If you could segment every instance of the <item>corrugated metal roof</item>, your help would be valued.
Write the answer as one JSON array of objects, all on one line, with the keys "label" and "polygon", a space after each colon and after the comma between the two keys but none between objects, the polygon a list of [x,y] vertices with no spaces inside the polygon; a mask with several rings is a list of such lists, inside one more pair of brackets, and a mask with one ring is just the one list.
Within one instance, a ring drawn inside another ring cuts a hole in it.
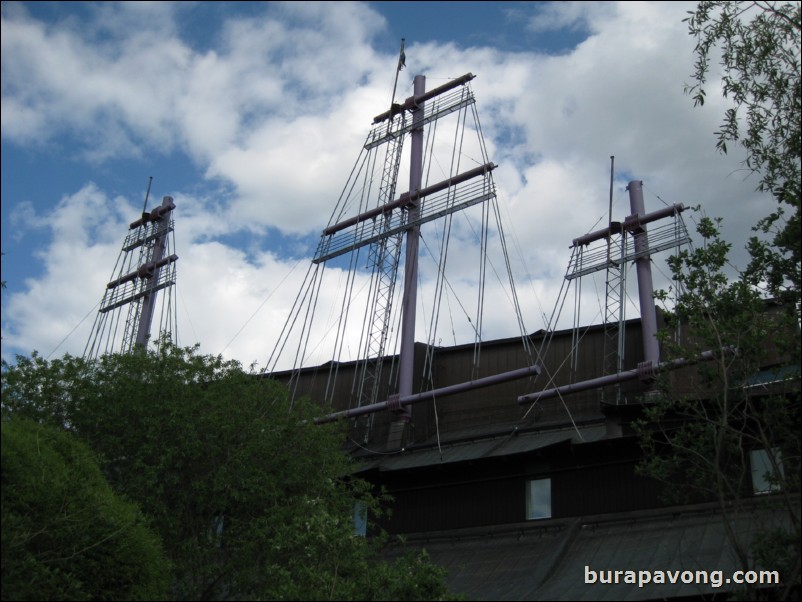
[{"label": "corrugated metal roof", "polygon": [[[668,571],[721,571],[724,579],[741,568],[728,542],[720,515],[709,505],[702,510],[686,508],[623,514],[599,518],[539,522],[513,526],[502,532],[492,529],[465,531],[429,540],[408,536],[406,547],[425,548],[434,562],[447,568],[450,589],[473,600],[633,600],[664,599],[727,592],[737,586],[724,583],[717,587],[711,582],[705,584],[683,583],[681,579],[675,583],[627,584],[621,575],[619,584],[585,583],[585,566],[594,571]],[[737,515],[731,524],[739,539],[748,543],[758,531],[788,521],[781,513],[755,510]],[[394,547],[387,555],[392,556],[401,551]]]},{"label": "corrugated metal roof", "polygon": [[551,446],[562,442],[583,443],[601,440],[606,436],[606,428],[603,424],[594,426],[546,431],[513,433],[509,435],[454,443],[420,449],[405,450],[395,454],[383,456],[368,462],[360,469],[364,471],[374,469],[385,471],[403,470],[459,462],[524,453]]},{"label": "corrugated metal roof", "polygon": [[777,383],[798,380],[800,379],[800,365],[788,365],[759,371],[759,372],[746,380],[745,385],[747,388],[752,387],[759,387]]},{"label": "corrugated metal roof", "polygon": [[515,436],[507,438],[502,445],[491,451],[486,457],[504,456],[532,451],[570,440],[574,444],[594,442],[606,438],[607,428],[603,424],[593,426],[558,430],[554,431],[521,433]]},{"label": "corrugated metal roof", "polygon": [[385,457],[371,464],[371,468],[378,468],[383,471],[400,470],[442,464],[472,460],[482,457],[499,444],[498,438],[480,441],[468,442],[443,446],[439,449],[437,447],[403,451],[398,454]]}]

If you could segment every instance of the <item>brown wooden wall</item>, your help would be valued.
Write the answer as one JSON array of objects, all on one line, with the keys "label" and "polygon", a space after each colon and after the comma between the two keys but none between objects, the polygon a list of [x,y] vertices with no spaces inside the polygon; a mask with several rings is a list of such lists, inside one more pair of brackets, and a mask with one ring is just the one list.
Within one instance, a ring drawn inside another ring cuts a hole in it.
[{"label": "brown wooden wall", "polygon": [[383,484],[393,498],[391,518],[379,521],[390,533],[410,533],[507,524],[526,521],[526,484],[529,479],[551,477],[552,518],[566,518],[653,508],[665,505],[661,496],[662,485],[655,480],[638,476],[635,472],[637,446],[632,439],[581,446],[560,445],[549,451],[525,454],[512,458],[499,458],[371,476],[372,481]]},{"label": "brown wooden wall", "polygon": [[[555,333],[544,356],[533,360],[545,369],[537,379],[522,379],[413,405],[407,444],[423,443],[438,435],[442,440],[474,431],[492,429],[494,425],[528,424],[553,424],[600,417],[601,392],[597,390],[574,394],[562,400],[556,399],[540,403],[537,408],[516,404],[520,395],[597,377],[602,374],[604,351],[604,330],[600,325],[585,329],[573,369],[571,364],[572,330]],[[434,349],[432,380],[435,389],[529,366],[533,361],[526,356],[520,337],[483,343],[476,365],[474,345],[466,345]],[[275,377],[290,384],[297,396],[305,395],[324,406],[340,411],[358,406],[354,376],[359,367],[353,361],[305,369],[290,382],[291,373],[278,373]],[[380,448],[386,441],[389,424],[393,416],[386,411],[350,422],[352,439]],[[626,349],[630,351],[625,358],[624,369],[634,369],[642,359],[639,321],[629,321],[626,328]],[[379,401],[385,401],[394,391],[397,365],[388,359],[383,370]],[[416,344],[415,391],[430,389],[422,383],[423,369],[427,348],[422,344]],[[633,398],[645,390],[639,382],[630,382],[622,386],[623,399]],[[529,337],[532,349],[537,352],[542,346],[543,333],[535,333]],[[438,419],[435,423],[435,405]]]}]

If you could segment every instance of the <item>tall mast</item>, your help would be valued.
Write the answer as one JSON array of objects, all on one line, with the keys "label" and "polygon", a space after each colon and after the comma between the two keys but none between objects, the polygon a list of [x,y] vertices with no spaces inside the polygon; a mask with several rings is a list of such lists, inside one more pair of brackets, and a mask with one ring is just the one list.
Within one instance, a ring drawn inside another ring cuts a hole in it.
[{"label": "tall mast", "polygon": [[643,181],[632,180],[627,187],[630,198],[630,208],[632,213],[627,219],[634,225],[631,229],[634,234],[634,250],[636,257],[635,262],[637,271],[642,330],[642,338],[644,353],[644,360],[656,366],[659,362],[659,346],[657,338],[656,312],[654,303],[650,253],[647,232],[641,218],[646,215],[643,196]]},{"label": "tall mast", "polygon": [[[417,294],[418,260],[420,225],[418,224],[408,230],[406,236],[406,255],[403,304],[402,305],[402,327],[399,375],[399,396],[411,395],[413,386],[414,346]],[[423,149],[423,128],[424,102],[418,102],[412,112],[413,128],[411,132],[410,184],[409,189],[411,197],[415,199],[408,209],[408,222],[415,222],[419,216],[420,199],[416,198],[422,187]],[[422,97],[425,92],[425,76],[417,75],[414,80],[414,97]],[[409,419],[409,408],[404,408],[404,412]]]},{"label": "tall mast", "polygon": [[147,278],[147,283],[142,300],[135,340],[135,345],[140,348],[146,348],[151,335],[151,330],[158,292],[158,288],[170,227],[170,214],[175,207],[172,196],[165,196],[161,206],[157,207],[150,215],[150,219],[153,223],[154,235],[153,245],[148,249],[148,255],[145,264],[148,268],[141,277]]},{"label": "tall mast", "polygon": [[[158,302],[162,307],[159,330],[174,335],[177,322],[171,293],[176,281],[175,261],[179,258],[173,252],[175,244],[173,238],[174,225],[172,215],[175,205],[172,197],[165,196],[161,204],[149,212],[143,210],[141,218],[131,223],[114,270],[114,278],[108,282],[91,334],[84,351],[84,357],[94,358],[105,353],[116,352],[127,353],[139,348],[147,348]],[[165,299],[158,301],[159,292],[166,289]]]},{"label": "tall mast", "polygon": [[[631,214],[622,222],[610,222],[606,228],[586,234],[574,240],[572,247],[578,249],[603,241],[606,251],[593,246],[585,253],[575,254],[565,278],[570,280],[605,269],[609,272],[612,265],[619,266],[621,272],[625,272],[625,264],[631,262],[636,265],[641,316],[643,359],[636,370],[618,371],[599,378],[519,396],[518,403],[523,405],[570,393],[618,384],[638,378],[644,381],[652,379],[656,371],[679,368],[691,361],[706,360],[712,357],[706,352],[700,358],[661,363],[657,335],[656,309],[654,303],[650,255],[691,242],[680,215],[686,208],[680,203],[649,213],[645,212],[642,181],[632,180],[628,186]],[[657,226],[652,232],[647,232],[646,225],[674,216],[675,222]],[[620,236],[620,253],[613,256],[610,239],[614,236]],[[632,237],[633,245],[626,244],[628,237]],[[615,403],[621,403],[620,397],[616,396]],[[623,325],[619,324],[619,332]],[[623,303],[623,289],[621,295]]]}]

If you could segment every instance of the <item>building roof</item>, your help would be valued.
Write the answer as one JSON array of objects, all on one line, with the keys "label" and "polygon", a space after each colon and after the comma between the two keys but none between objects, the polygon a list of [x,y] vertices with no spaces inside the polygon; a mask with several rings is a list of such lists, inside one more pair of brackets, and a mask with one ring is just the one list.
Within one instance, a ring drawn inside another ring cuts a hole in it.
[{"label": "building roof", "polygon": [[[677,598],[724,593],[739,587],[725,581],[742,568],[728,542],[721,516],[713,504],[705,504],[573,519],[536,521],[501,527],[407,535],[404,546],[391,546],[387,553],[391,557],[410,547],[426,550],[435,563],[447,569],[451,590],[474,600],[642,600]],[[756,533],[782,521],[783,515],[756,505],[736,515],[731,524],[739,539],[749,542]],[[635,571],[629,577],[637,579],[638,571],[691,571],[695,577],[697,571],[707,571],[708,583],[687,583],[690,573],[680,574],[673,584],[667,576],[664,583],[626,584],[626,573],[619,574],[619,584],[600,583],[601,577],[608,581],[608,571]],[[596,583],[586,583],[586,575],[596,576]]]},{"label": "building roof", "polygon": [[399,451],[398,453],[381,455],[364,463],[358,472],[371,470],[388,471],[401,470],[505,456],[529,452],[566,442],[577,443],[588,443],[598,441],[606,437],[607,427],[603,424],[596,423],[588,425],[547,430],[526,431],[517,429],[512,425],[495,436],[485,437],[467,437],[459,441],[451,441],[440,445],[431,442]]}]

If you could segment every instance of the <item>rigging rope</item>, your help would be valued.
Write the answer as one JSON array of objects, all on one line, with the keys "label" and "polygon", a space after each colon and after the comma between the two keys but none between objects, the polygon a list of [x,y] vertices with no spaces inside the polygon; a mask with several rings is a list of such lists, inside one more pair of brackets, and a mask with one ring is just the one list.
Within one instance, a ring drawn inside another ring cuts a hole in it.
[{"label": "rigging rope", "polygon": [[73,328],[56,346],[45,358],[47,361],[81,325],[98,306],[100,305],[101,301],[100,301],[91,309],[87,313]]},{"label": "rigging rope", "polygon": [[312,272],[317,270],[317,264],[310,263],[310,264],[291,308],[288,318],[283,326],[276,343],[265,365],[264,373],[274,372],[280,356],[287,342],[298,317],[296,310],[300,311],[301,304],[303,303],[302,294],[304,299],[307,293],[308,281]]},{"label": "rigging rope", "polygon": [[[353,297],[353,291],[356,275],[355,265],[358,265],[359,249],[355,252],[350,254],[347,278],[345,288],[347,292],[343,296],[343,303],[341,308],[337,330],[334,345],[334,361],[332,362],[327,381],[324,396],[324,400],[329,401],[333,401],[333,391],[337,376],[342,355],[343,347],[346,336],[346,329],[350,312],[350,308]],[[350,399],[349,401],[349,408],[353,406]]]},{"label": "rigging rope", "polygon": [[[564,358],[562,362],[552,374],[544,360],[546,350],[550,344],[554,336],[555,330],[553,326],[559,319],[568,294],[569,282],[567,279],[563,279],[558,297],[558,301],[549,320],[546,331],[537,354],[537,358],[548,379],[546,386],[543,389],[550,387],[554,382],[557,374],[568,359],[573,353],[573,345],[568,357]],[[561,395],[559,395],[562,403],[577,433],[581,439],[581,434],[578,429],[567,405]],[[537,405],[537,401],[529,407],[519,421],[519,424],[524,421],[533,408]],[[569,270],[574,261],[577,250],[575,247],[569,260]],[[584,335],[584,332],[577,342],[578,343]]]},{"label": "rigging rope", "polygon": [[274,287],[261,303],[235,334],[228,342],[218,354],[222,355],[242,332],[245,328],[261,310],[267,302],[283,284],[286,280],[294,271],[303,259],[298,259],[292,267],[281,280],[278,285]]}]

